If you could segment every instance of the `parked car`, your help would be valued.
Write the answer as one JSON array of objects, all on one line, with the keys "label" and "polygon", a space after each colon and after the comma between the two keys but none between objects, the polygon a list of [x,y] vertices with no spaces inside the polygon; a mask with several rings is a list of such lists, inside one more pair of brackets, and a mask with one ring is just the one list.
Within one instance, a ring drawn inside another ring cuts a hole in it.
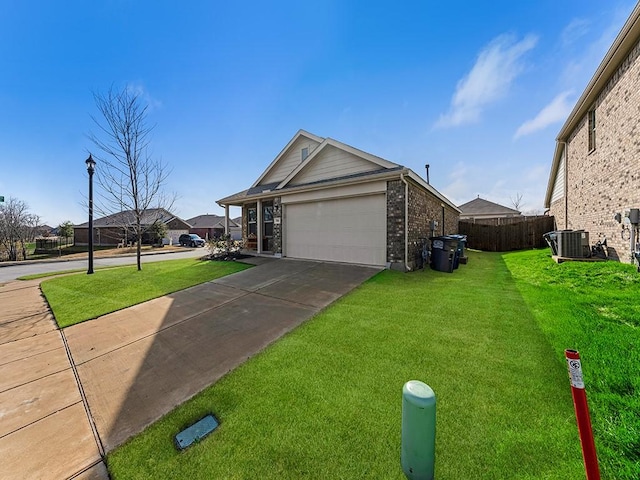
[{"label": "parked car", "polygon": [[181,246],[198,247],[205,247],[205,240],[200,237],[196,234],[182,234],[179,238],[179,243]]}]

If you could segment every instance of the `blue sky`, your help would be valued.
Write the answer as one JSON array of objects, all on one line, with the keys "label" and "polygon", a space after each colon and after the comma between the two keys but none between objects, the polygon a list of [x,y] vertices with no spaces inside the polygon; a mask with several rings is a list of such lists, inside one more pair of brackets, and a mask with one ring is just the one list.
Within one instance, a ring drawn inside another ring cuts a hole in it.
[{"label": "blue sky", "polygon": [[458,205],[479,196],[506,205],[520,192],[524,211],[541,211],[557,132],[636,3],[628,0],[445,2],[425,1],[224,2],[112,1],[92,2],[0,1],[0,196],[19,198],[52,227],[66,220],[86,222],[87,173],[83,162],[94,147],[85,135],[95,129],[89,116],[98,114],[92,94],[127,85],[139,90],[150,106],[148,120],[154,126],[152,152],[173,170],[166,189],[178,195],[174,213],[186,219],[203,213],[223,213],[214,201],[249,187],[299,129],[340,141],[408,167],[424,177],[424,165],[429,162],[431,184]]}]

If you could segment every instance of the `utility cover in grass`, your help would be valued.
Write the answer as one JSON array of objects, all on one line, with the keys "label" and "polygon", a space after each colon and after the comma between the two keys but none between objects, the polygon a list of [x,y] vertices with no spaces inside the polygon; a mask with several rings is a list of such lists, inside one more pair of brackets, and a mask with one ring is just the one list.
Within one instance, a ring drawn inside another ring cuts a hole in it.
[{"label": "utility cover in grass", "polygon": [[204,438],[216,429],[219,423],[211,413],[176,435],[174,440],[177,450],[183,450],[192,444]]}]

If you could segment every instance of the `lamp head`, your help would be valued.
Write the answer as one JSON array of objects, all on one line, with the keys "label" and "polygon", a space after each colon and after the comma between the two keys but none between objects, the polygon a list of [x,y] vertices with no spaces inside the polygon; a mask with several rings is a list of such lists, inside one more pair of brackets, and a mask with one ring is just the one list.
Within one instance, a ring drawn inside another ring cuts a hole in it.
[{"label": "lamp head", "polygon": [[87,170],[89,173],[93,173],[96,163],[91,154],[90,154],[86,161],[85,162],[87,166]]}]

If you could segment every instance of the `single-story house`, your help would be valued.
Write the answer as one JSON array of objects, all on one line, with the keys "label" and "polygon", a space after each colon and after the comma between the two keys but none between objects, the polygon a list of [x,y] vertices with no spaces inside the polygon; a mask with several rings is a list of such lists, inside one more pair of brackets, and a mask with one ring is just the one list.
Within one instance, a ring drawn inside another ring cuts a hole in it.
[{"label": "single-story house", "polygon": [[640,4],[637,4],[608,51],[558,134],[545,199],[545,206],[556,219],[556,229],[586,230],[591,244],[606,239],[609,257],[625,262],[633,262],[632,253],[638,228],[624,215],[631,209],[640,208],[640,170],[640,58]]},{"label": "single-story house", "polygon": [[464,221],[474,223],[492,225],[499,225],[511,223],[515,220],[522,219],[522,215],[520,211],[508,207],[483,199],[479,197],[457,207],[461,210],[460,221]]},{"label": "single-story house", "polygon": [[[216,215],[204,214],[185,220],[191,227],[189,233],[198,235],[205,240],[221,237],[225,232],[225,217]],[[229,220],[229,232],[234,240],[241,239],[241,227],[232,219]]]},{"label": "single-story house", "polygon": [[383,266],[390,268],[411,269],[421,239],[436,234],[456,234],[460,211],[452,202],[410,169],[330,138],[326,139],[300,129],[248,189],[221,199],[217,203],[225,208],[227,218],[230,206],[242,207],[242,236],[246,249],[258,254]]},{"label": "single-story house", "polygon": [[[136,240],[133,228],[135,217],[133,211],[124,211],[93,220],[93,241],[95,246],[110,246],[125,245]],[[164,223],[167,227],[167,235],[163,240],[163,244],[179,244],[178,239],[181,234],[188,233],[191,226],[186,222],[165,209],[159,208],[146,210],[141,222],[143,226],[148,227],[157,221]],[[74,226],[74,245],[88,245],[88,221],[82,224]],[[142,239],[142,243],[152,243],[153,239],[145,234]]]}]

